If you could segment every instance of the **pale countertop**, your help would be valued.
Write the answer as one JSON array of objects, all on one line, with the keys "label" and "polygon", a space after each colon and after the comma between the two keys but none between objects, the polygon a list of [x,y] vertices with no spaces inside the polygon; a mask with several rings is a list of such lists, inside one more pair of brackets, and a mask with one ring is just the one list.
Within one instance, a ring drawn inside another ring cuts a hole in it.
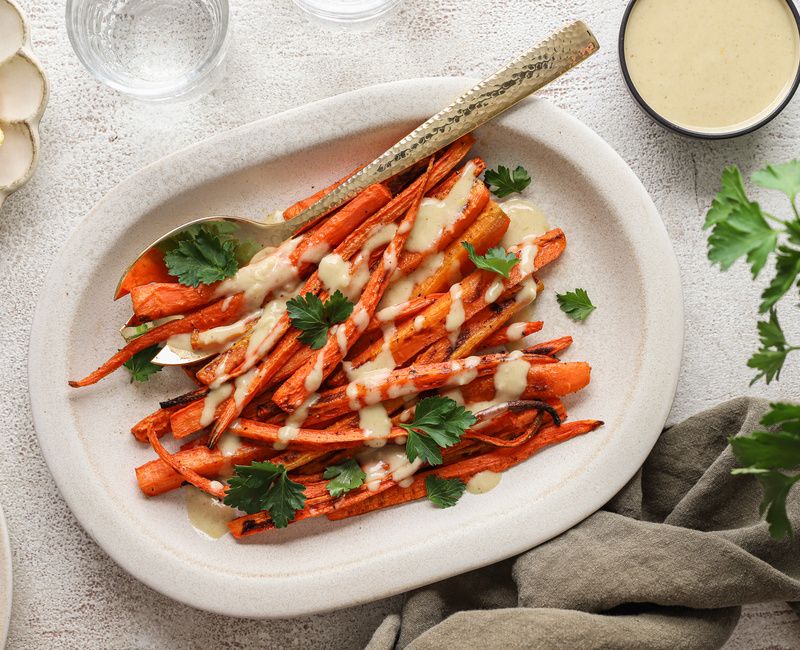
[{"label": "pale countertop", "polygon": [[[1,416],[4,452],[0,457],[0,500],[8,521],[12,547],[15,585],[9,648],[360,647],[393,602],[292,621],[263,622],[227,619],[171,602],[122,572],[84,533],[60,497],[41,456],[32,427],[26,377],[29,332],[37,294],[49,265],[75,224],[106,191],[145,164],[210,135],[304,103],[371,84],[403,78],[442,75],[482,76],[571,18],[582,18],[594,29],[602,52],[544,93],[553,103],[570,111],[605,138],[637,172],[662,214],[679,260],[685,294],[686,336],[683,368],[671,422],[747,391],[751,373],[744,364],[756,345],[755,316],[759,291],[742,265],[723,275],[707,264],[702,221],[725,165],[736,162],[748,173],[768,162],[781,162],[800,156],[800,99],[796,99],[780,117],[756,134],[725,142],[688,141],[660,129],[641,113],[626,92],[617,62],[616,38],[624,0],[496,0],[488,3],[459,0],[405,0],[400,11],[369,33],[331,33],[308,23],[287,0],[260,2],[231,0],[236,41],[226,79],[213,93],[191,104],[156,107],[132,102],[105,88],[87,74],[74,56],[65,33],[63,0],[19,0],[31,23],[33,45],[50,79],[51,99],[41,126],[42,150],[40,166],[31,183],[7,200],[0,214],[0,348],[4,352]],[[799,648],[800,624],[779,607],[750,608],[731,645],[738,648]],[[800,394],[800,370],[796,361],[768,392],[760,385],[749,392],[790,399]],[[784,309],[782,321],[791,338],[800,339],[800,310]],[[785,205],[766,201],[773,210],[785,210]]]}]

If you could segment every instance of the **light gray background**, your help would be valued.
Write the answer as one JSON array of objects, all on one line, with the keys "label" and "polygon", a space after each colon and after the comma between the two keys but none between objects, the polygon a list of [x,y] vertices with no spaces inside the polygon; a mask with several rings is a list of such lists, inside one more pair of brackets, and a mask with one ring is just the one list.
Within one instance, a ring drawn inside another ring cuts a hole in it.
[{"label": "light gray background", "polygon": [[[756,345],[755,316],[759,291],[741,265],[724,275],[707,264],[702,220],[726,164],[738,163],[747,174],[767,162],[781,162],[800,156],[800,98],[761,132],[730,142],[689,141],[663,131],[643,115],[628,96],[618,68],[616,41],[624,0],[405,0],[397,13],[368,33],[332,33],[309,23],[288,0],[231,0],[235,42],[226,79],[213,93],[193,103],[160,107],[131,102],[100,85],[79,66],[65,34],[63,0],[20,0],[32,24],[33,45],[49,76],[52,94],[42,125],[42,159],[32,182],[7,200],[0,213],[0,334],[2,398],[0,421],[4,450],[0,457],[0,499],[10,528],[15,584],[9,648],[359,647],[397,599],[333,614],[292,621],[262,622],[225,619],[173,603],[124,574],[84,533],[61,499],[40,454],[32,426],[27,390],[27,348],[36,295],[51,261],[75,224],[107,190],[142,166],[202,138],[297,105],[378,82],[432,75],[484,75],[570,18],[582,18],[595,30],[602,52],[544,93],[553,103],[572,112],[612,144],[640,177],[662,214],[679,259],[685,295],[686,337],[683,368],[671,422],[744,392],[792,399],[800,387],[800,366],[793,362],[778,385],[747,389],[752,373],[744,364]],[[730,645],[743,648],[800,648],[800,624],[780,607],[764,606],[748,610]],[[800,311],[783,309],[784,329],[800,341]],[[787,206],[764,196],[764,203],[777,212]]]}]

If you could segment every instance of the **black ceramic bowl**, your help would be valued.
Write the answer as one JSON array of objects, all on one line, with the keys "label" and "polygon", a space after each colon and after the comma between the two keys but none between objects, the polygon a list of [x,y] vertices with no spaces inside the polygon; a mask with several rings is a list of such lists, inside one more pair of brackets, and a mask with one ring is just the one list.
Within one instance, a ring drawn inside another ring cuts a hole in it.
[{"label": "black ceramic bowl", "polygon": [[[773,120],[789,103],[800,85],[800,65],[789,90],[784,99],[769,113],[756,123],[735,131],[709,133],[687,129],[671,122],[651,108],[638,91],[631,78],[625,58],[625,38],[628,21],[631,13],[638,0],[630,0],[623,17],[620,29],[618,43],[619,58],[623,76],[630,92],[643,111],[647,113],[651,118],[663,127],[685,136],[702,139],[714,140],[738,137],[753,132]],[[800,13],[792,0],[785,0],[794,18],[800,34]]]}]

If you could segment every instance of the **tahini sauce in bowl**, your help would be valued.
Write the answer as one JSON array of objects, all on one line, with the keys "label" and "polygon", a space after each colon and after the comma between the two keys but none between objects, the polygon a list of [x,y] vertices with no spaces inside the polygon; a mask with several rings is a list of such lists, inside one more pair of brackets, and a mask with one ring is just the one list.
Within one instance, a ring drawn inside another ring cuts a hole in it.
[{"label": "tahini sauce in bowl", "polygon": [[638,102],[662,124],[686,134],[704,137],[729,137],[754,130],[774,117],[788,102],[797,86],[800,68],[800,30],[796,10],[790,7],[791,0],[633,0],[626,14],[620,36],[620,56],[626,79]]}]

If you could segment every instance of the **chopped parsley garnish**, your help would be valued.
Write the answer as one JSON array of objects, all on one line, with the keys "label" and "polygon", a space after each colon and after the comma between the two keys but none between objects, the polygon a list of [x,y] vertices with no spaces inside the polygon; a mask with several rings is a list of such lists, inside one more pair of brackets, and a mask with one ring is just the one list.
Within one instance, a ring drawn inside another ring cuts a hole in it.
[{"label": "chopped parsley garnish", "polygon": [[511,194],[522,192],[531,183],[531,179],[527,171],[521,166],[517,166],[513,171],[506,167],[501,165],[496,170],[486,170],[484,178],[492,193],[499,198],[503,198]]},{"label": "chopped parsley garnish", "polygon": [[508,252],[501,246],[491,248],[483,255],[478,255],[471,243],[462,240],[461,244],[467,250],[469,258],[477,268],[497,273],[505,278],[509,278],[510,271],[515,265],[519,263],[519,258],[513,254]]},{"label": "chopped parsley garnish", "polygon": [[134,356],[122,365],[129,371],[131,378],[131,384],[135,381],[140,382],[147,382],[152,375],[163,370],[162,366],[152,363],[152,359],[159,353],[160,349],[159,345],[154,345],[143,350],[133,355]]},{"label": "chopped parsley garnish", "polygon": [[328,479],[333,479],[328,482],[326,487],[329,493],[333,497],[338,497],[350,491],[363,485],[366,475],[356,460],[351,458],[341,463],[327,467],[323,474],[323,478]]},{"label": "chopped parsley garnish", "polygon": [[431,465],[438,465],[442,463],[441,448],[451,447],[458,442],[465,431],[478,421],[474,415],[450,398],[435,396],[422,399],[416,406],[413,421],[397,424],[407,431],[406,453],[408,460],[412,462],[418,457]]},{"label": "chopped parsley garnish", "polygon": [[326,342],[329,328],[335,324],[343,322],[349,317],[355,306],[338,290],[324,302],[316,295],[309,293],[293,298],[287,302],[287,311],[293,326],[302,331],[299,341],[308,345],[315,350],[322,348]]},{"label": "chopped parsley garnish", "polygon": [[181,284],[195,287],[201,284],[210,284],[235,275],[240,267],[246,265],[261,246],[251,240],[240,242],[232,238],[232,233],[238,229],[237,225],[227,222],[211,222],[196,225],[186,229],[159,245],[164,254],[164,259],[170,274],[176,276]]},{"label": "chopped parsley garnish", "polygon": [[428,499],[436,505],[442,508],[446,508],[454,506],[466,490],[466,484],[461,480],[456,478],[450,479],[442,478],[434,475],[430,475],[426,478],[425,483]]},{"label": "chopped parsley garnish", "polygon": [[290,521],[294,519],[296,511],[301,510],[305,503],[305,486],[289,479],[287,471],[284,466],[266,462],[253,462],[250,466],[235,465],[235,475],[228,479],[229,488],[224,499],[224,503],[250,514],[254,514],[263,510],[267,511],[277,528],[286,527]]},{"label": "chopped parsley garnish", "polygon": [[[742,257],[749,264],[753,278],[757,278],[768,262],[770,255],[774,255],[774,276],[762,293],[759,313],[768,314],[768,319],[757,323],[760,347],[746,363],[757,372],[751,384],[763,378],[767,384],[779,378],[789,353],[800,349],[788,343],[778,319],[777,303],[800,284],[800,212],[797,205],[797,197],[800,192],[800,159],[783,164],[765,167],[751,175],[752,181],[761,187],[780,191],[788,197],[792,213],[788,219],[780,219],[762,210],[758,203],[749,200],[739,168],[732,166],[723,171],[720,189],[707,214],[704,227],[712,229],[708,239],[708,258],[725,270]],[[761,483],[764,493],[760,511],[767,521],[771,535],[777,539],[792,535],[792,528],[786,512],[786,497],[800,476],[800,406],[775,403],[761,420],[762,425],[773,427],[775,431],[756,431],[749,436],[733,438],[730,443],[741,466],[732,473],[754,475]]]},{"label": "chopped parsley garnish", "polygon": [[584,321],[596,307],[592,303],[585,289],[580,288],[576,288],[575,291],[562,294],[557,294],[557,300],[561,310],[567,314],[574,321]]}]

